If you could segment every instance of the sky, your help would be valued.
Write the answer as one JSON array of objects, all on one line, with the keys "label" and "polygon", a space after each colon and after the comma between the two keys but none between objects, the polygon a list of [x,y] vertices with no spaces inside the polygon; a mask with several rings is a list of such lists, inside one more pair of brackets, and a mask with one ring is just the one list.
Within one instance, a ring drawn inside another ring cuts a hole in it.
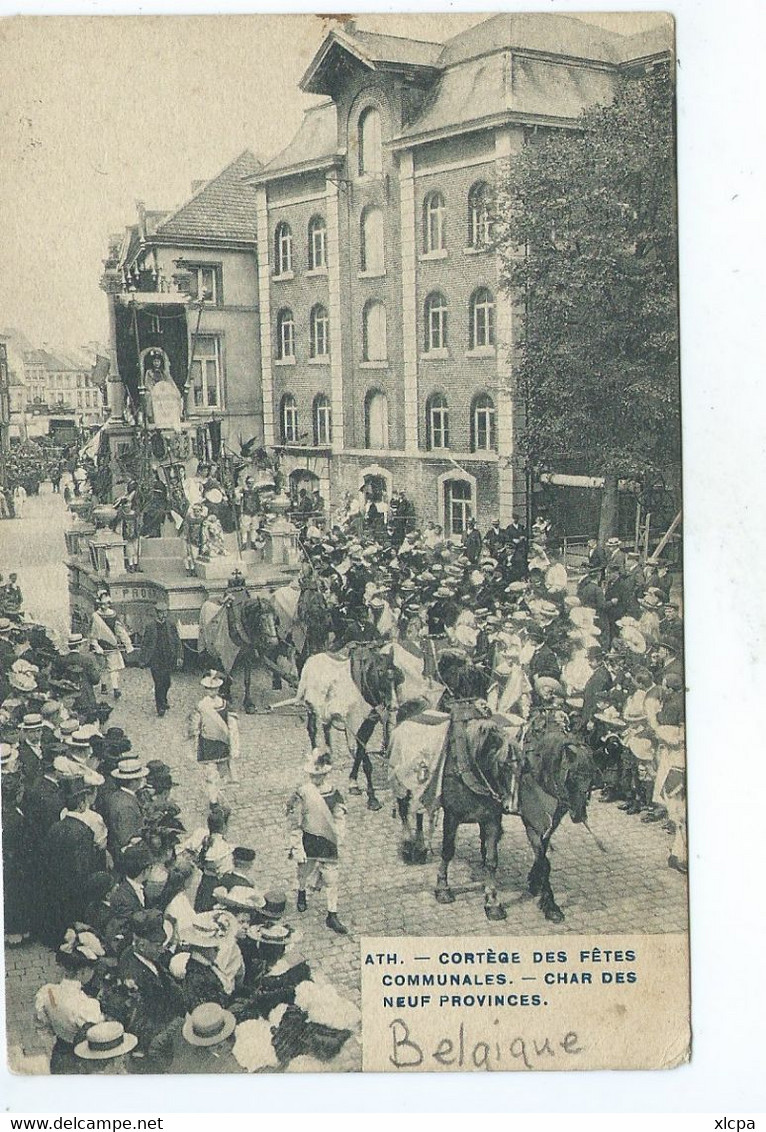
[{"label": "sky", "polygon": [[[19,328],[36,345],[78,346],[107,336],[107,299],[98,285],[109,236],[135,221],[138,199],[151,209],[174,209],[189,196],[192,181],[210,178],[246,147],[265,160],[283,148],[298,127],[303,109],[317,101],[299,91],[298,82],[335,18],[308,14],[241,16],[159,16],[31,17],[3,19],[0,29],[0,328]],[[357,18],[359,28],[391,32],[394,18],[397,34],[441,41],[486,17],[476,13],[421,13],[392,17],[369,12]],[[620,16],[588,15],[589,21],[613,28]],[[639,27],[649,26],[660,17],[644,14]]]}]

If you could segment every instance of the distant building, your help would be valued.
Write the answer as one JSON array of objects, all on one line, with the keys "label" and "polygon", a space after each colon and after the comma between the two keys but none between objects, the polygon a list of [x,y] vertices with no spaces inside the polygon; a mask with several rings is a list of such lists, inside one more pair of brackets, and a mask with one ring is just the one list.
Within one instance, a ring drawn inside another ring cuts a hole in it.
[{"label": "distant building", "polygon": [[195,184],[192,196],[174,212],[149,211],[140,203],[138,221],[113,240],[101,285],[110,295],[118,374],[129,390],[134,387],[141,356],[147,348],[158,347],[166,351],[173,377],[186,391],[187,419],[202,426],[212,420],[220,421],[222,438],[237,452],[241,441],[263,442],[257,291],[255,190],[243,181],[261,168],[254,155],[246,150],[210,181]]},{"label": "distant building", "polygon": [[88,428],[102,424],[105,415],[103,391],[94,379],[91,365],[87,357],[73,357],[62,351],[53,351],[46,349],[31,349],[24,354],[24,379],[26,387],[26,409],[28,414],[36,417],[65,414],[74,417],[79,425]]}]

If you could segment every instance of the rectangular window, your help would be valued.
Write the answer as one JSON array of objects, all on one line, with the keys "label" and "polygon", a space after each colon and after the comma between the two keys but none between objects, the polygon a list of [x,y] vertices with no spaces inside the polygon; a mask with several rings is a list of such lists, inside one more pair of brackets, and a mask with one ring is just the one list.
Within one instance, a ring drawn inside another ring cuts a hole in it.
[{"label": "rectangular window", "polygon": [[331,408],[329,404],[319,404],[316,409],[316,445],[328,445],[331,441]]},{"label": "rectangular window", "polygon": [[223,389],[220,342],[216,336],[200,336],[192,338],[192,347],[193,359],[191,367],[191,386],[193,393],[193,405],[194,409],[223,408],[222,393]]},{"label": "rectangular window", "polygon": [[218,265],[210,265],[190,265],[188,269],[190,277],[189,294],[191,299],[197,301],[201,300],[212,305],[222,305],[222,268]]}]

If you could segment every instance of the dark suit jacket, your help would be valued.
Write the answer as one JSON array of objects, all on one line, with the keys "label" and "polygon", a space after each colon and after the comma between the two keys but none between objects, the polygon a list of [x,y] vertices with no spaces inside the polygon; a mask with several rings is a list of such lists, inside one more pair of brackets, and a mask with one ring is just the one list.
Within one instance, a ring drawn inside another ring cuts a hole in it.
[{"label": "dark suit jacket", "polygon": [[143,637],[141,648],[141,663],[159,671],[174,671],[182,654],[180,638],[175,624],[168,620],[163,628],[155,621],[148,624]]},{"label": "dark suit jacket", "polygon": [[117,862],[121,851],[133,837],[140,835],[144,822],[143,815],[139,801],[135,795],[123,789],[117,789],[109,795],[106,802],[104,818],[107,825],[109,837],[109,848],[113,858]]},{"label": "dark suit jacket", "polygon": [[46,903],[45,909],[44,942],[59,947],[65,930],[74,922],[82,919],[87,899],[87,883],[92,874],[106,869],[106,852],[97,848],[92,830],[80,820],[69,814],[51,827],[43,842],[40,858],[43,875],[43,899]]},{"label": "dark suit jacket", "polygon": [[130,980],[136,985],[140,998],[140,1006],[134,1021],[135,1031],[139,1039],[139,1051],[147,1051],[156,1037],[175,1019],[184,1014],[184,1003],[181,991],[167,970],[159,963],[154,964],[155,972],[137,955],[132,945],[121,956],[118,967],[118,977],[123,980]]},{"label": "dark suit jacket", "polygon": [[602,664],[592,674],[583,691],[583,699],[582,718],[584,722],[589,722],[597,710],[598,701],[603,698],[603,694],[613,686],[613,679],[606,666]]},{"label": "dark suit jacket", "polygon": [[32,844],[41,844],[51,827],[59,821],[64,807],[64,800],[60,785],[49,778],[42,776],[26,791],[24,803],[25,823],[27,836]]},{"label": "dark suit jacket", "polygon": [[561,667],[552,649],[544,643],[534,654],[530,660],[529,669],[530,676],[549,677],[561,680]]},{"label": "dark suit jacket", "polygon": [[133,914],[142,910],[144,906],[133,888],[126,880],[122,880],[109,896],[110,912],[105,931],[105,940],[112,951],[116,954],[120,954],[132,941],[132,934],[130,923]]}]

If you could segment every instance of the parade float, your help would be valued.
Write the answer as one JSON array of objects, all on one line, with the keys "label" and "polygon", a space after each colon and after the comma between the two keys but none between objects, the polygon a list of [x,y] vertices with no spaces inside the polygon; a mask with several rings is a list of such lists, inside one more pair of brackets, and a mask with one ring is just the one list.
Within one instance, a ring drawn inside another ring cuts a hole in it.
[{"label": "parade float", "polygon": [[[72,629],[86,631],[100,590],[108,589],[112,603],[134,637],[141,633],[159,602],[167,607],[186,645],[196,646],[200,608],[205,600],[221,595],[235,571],[241,572],[251,593],[282,587],[298,571],[297,531],[287,517],[291,499],[281,493],[277,461],[262,449],[231,452],[221,440],[221,418],[212,412],[204,417],[195,411],[195,360],[186,321],[190,303],[184,294],[128,293],[116,290],[110,297],[117,371],[108,378],[109,419],[88,446],[89,476],[82,489],[70,502],[71,520],[65,533]],[[261,501],[263,524],[254,548],[241,547],[235,491],[246,475],[252,476]]]}]

